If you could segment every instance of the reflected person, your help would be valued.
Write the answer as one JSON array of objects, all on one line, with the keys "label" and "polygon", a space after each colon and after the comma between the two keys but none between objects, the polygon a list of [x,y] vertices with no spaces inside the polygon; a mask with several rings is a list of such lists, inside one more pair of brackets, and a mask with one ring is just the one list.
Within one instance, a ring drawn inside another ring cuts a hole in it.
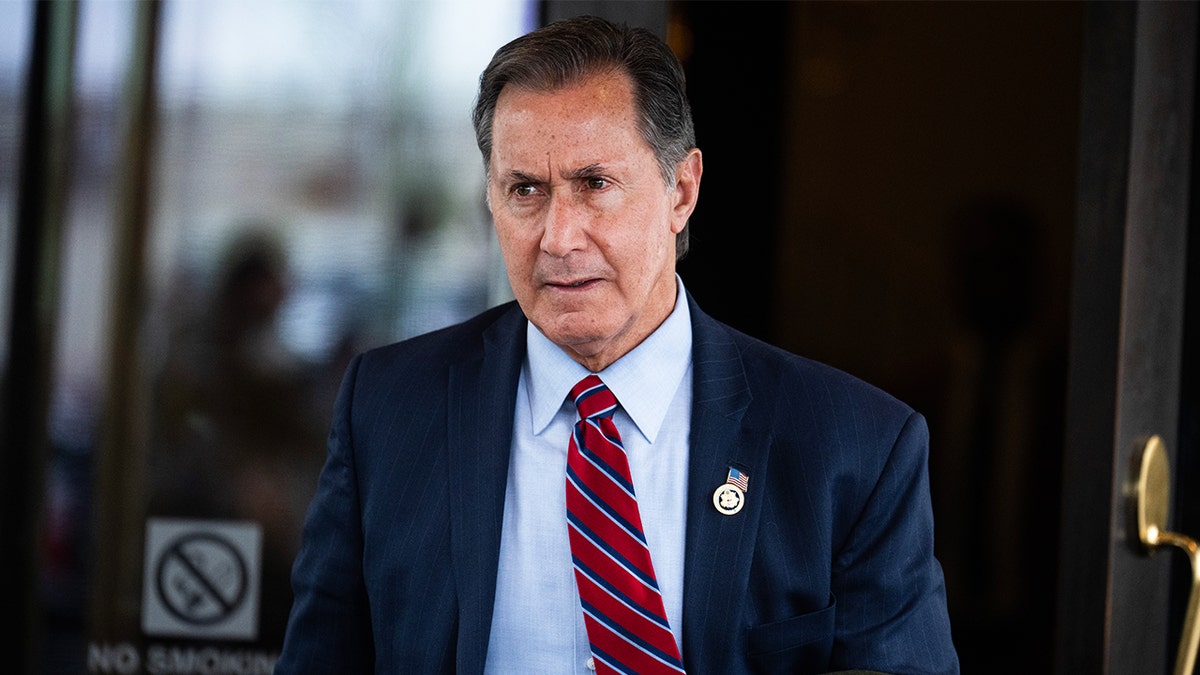
[{"label": "reflected person", "polygon": [[680,64],[661,39],[587,16],[551,24],[501,47],[481,77],[474,119],[487,177],[487,198],[515,300],[463,323],[357,356],[345,374],[321,476],[292,576],[296,599],[277,672],[799,673],[862,669],[902,673],[956,673],[959,666],[951,639],[941,570],[933,554],[933,528],[927,476],[927,430],[923,417],[892,397],[841,372],[764,344],[708,317],[687,292],[674,266],[686,249],[688,220],[697,203],[702,171]]},{"label": "reflected person", "polygon": [[[180,321],[156,385],[153,412],[157,423],[148,460],[149,516],[250,521],[260,526],[263,535],[260,626],[256,644],[276,651],[282,644],[291,606],[290,567],[299,547],[304,510],[312,495],[311,473],[321,464],[320,442],[327,430],[326,416],[314,406],[314,379],[307,365],[293,355],[279,335],[278,321],[289,291],[291,274],[286,248],[274,225],[252,221],[239,223],[217,266],[215,285],[194,316],[177,310],[171,314]],[[182,298],[194,290],[190,287],[180,287]]]}]

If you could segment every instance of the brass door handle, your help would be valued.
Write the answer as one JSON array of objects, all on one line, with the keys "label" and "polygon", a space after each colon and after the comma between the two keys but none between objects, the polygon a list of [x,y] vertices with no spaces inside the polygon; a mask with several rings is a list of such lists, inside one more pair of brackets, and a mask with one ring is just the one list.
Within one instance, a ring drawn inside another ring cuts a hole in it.
[{"label": "brass door handle", "polygon": [[1140,541],[1150,554],[1161,548],[1171,546],[1182,549],[1188,554],[1192,572],[1192,582],[1179,649],[1173,675],[1192,675],[1200,642],[1200,544],[1190,537],[1166,530],[1170,504],[1170,470],[1166,449],[1161,438],[1156,435],[1149,439],[1143,449],[1135,489],[1137,528]]}]

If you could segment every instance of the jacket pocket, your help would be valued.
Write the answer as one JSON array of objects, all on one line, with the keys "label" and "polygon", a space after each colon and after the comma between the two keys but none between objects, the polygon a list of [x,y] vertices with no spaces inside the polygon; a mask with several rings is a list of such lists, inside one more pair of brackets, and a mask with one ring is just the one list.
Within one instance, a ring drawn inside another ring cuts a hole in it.
[{"label": "jacket pocket", "polygon": [[836,602],[832,597],[829,605],[821,610],[749,628],[747,635],[747,654],[756,671],[764,673],[797,673],[820,672],[827,670],[833,643]]}]

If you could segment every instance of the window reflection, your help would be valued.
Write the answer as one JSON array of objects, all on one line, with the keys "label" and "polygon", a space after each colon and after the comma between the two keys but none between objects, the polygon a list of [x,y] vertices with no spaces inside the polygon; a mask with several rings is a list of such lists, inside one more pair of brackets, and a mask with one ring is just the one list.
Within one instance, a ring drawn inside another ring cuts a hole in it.
[{"label": "window reflection", "polygon": [[289,264],[279,239],[268,232],[246,228],[232,243],[219,264],[219,278],[207,303],[173,335],[171,353],[154,390],[157,434],[150,459],[151,515],[252,521],[263,529],[262,607],[260,641],[280,645],[289,605],[288,569],[295,550],[311,481],[321,465],[324,411],[323,369],[310,367],[280,340],[277,314],[289,296]]},{"label": "window reflection", "polygon": [[151,270],[151,334],[159,336],[153,393],[148,515],[252,521],[263,529],[262,618],[257,643],[265,649],[279,648],[290,602],[289,570],[321,460],[333,401],[343,368],[353,352],[465,319],[508,291],[495,285],[493,238],[483,200],[483,175],[468,116],[477,78],[495,48],[523,30],[526,10],[522,3],[357,1],[353,2],[181,2],[164,5]]},{"label": "window reflection", "polygon": [[[102,579],[115,621],[87,627],[89,565],[111,541],[89,541],[89,506],[105,486],[91,483],[110,372],[137,374],[144,455],[131,447],[128,484],[144,485],[144,512],[120,518],[141,528],[153,516],[249,521],[261,527],[263,551],[260,611],[255,639],[228,641],[221,648],[278,651],[291,600],[288,573],[321,460],[334,396],[345,364],[354,352],[458,321],[509,295],[483,201],[483,175],[469,118],[477,77],[496,47],[529,28],[534,4],[525,0],[342,0],[270,1],[164,2],[159,32],[156,127],[137,130],[153,147],[144,311],[133,365],[107,363],[111,317],[118,302],[112,284],[122,139],[136,2],[82,2],[79,15],[76,137],[63,254],[51,427],[52,453],[47,473],[44,585],[47,672],[108,672],[111,664],[147,663],[152,648],[204,643],[202,638],[156,636],[140,623],[144,597],[130,597],[129,584]],[[0,2],[0,273],[7,284],[24,67],[34,3]],[[142,565],[144,550],[105,555]],[[122,580],[153,573],[141,568],[121,571]],[[143,542],[140,531],[122,540]]]}]

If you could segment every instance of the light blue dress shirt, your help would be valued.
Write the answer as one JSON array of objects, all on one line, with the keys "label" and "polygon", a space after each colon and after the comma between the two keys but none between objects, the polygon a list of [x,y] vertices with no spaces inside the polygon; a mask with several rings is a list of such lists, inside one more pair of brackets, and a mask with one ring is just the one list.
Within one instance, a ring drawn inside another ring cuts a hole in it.
[{"label": "light blue dress shirt", "polygon": [[[573,574],[566,522],[565,476],[568,439],[578,414],[567,396],[571,387],[589,373],[530,324],[527,330],[527,353],[519,380],[504,511],[496,593],[485,673],[493,674],[526,673],[589,673],[589,646]],[[644,529],[668,618],[678,644],[681,637],[688,446],[692,392],[691,325],[682,281],[676,276],[677,296],[675,307],[664,323],[638,346],[598,374],[621,404],[614,418],[627,453]]]}]

